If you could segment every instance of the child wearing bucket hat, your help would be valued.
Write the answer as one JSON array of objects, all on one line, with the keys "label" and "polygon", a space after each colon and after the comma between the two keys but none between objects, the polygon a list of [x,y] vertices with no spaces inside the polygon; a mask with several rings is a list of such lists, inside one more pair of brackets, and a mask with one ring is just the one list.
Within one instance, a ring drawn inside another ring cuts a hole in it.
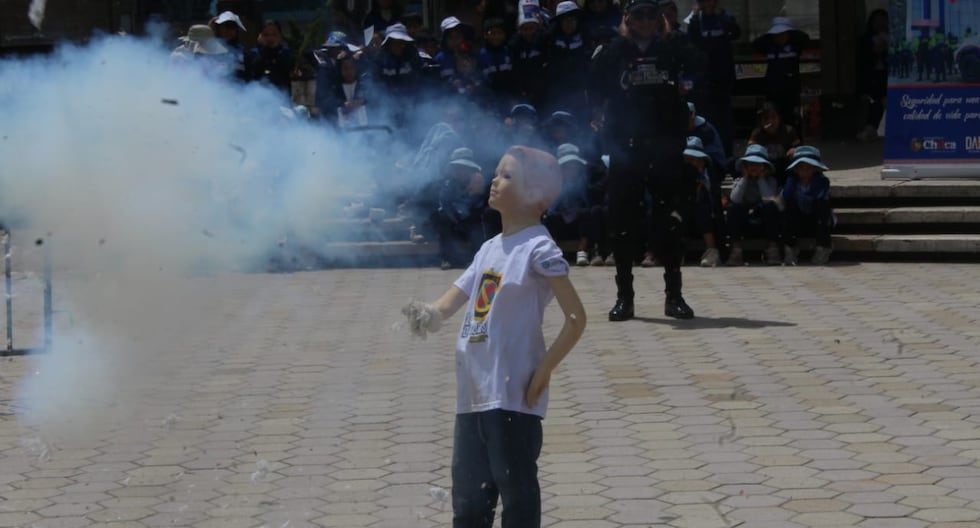
[{"label": "child wearing bucket hat", "polygon": [[814,265],[823,265],[828,262],[831,252],[831,231],[836,222],[830,200],[830,182],[824,172],[830,169],[821,161],[821,153],[816,147],[801,145],[795,149],[789,170],[788,178],[780,196],[780,203],[784,211],[784,265],[796,265],[798,258],[797,240],[801,234],[808,233],[814,235],[816,246],[811,261]]},{"label": "child wearing bucket hat", "polygon": [[556,241],[577,240],[576,266],[589,266],[590,231],[591,221],[591,206],[588,193],[588,163],[581,155],[579,147],[570,143],[564,143],[558,147],[556,153],[562,176],[562,187],[560,195],[546,212],[542,221]]},{"label": "child wearing bucket hat", "polygon": [[232,11],[224,11],[210,21],[210,25],[219,39],[221,39],[228,52],[232,58],[232,62],[234,66],[235,77],[242,81],[246,80],[245,64],[244,61],[245,49],[241,43],[241,38],[246,31],[246,29],[240,17]]},{"label": "child wearing bucket hat", "polygon": [[720,263],[720,255],[717,243],[716,233],[721,215],[716,205],[718,201],[714,195],[711,173],[711,158],[705,151],[701,138],[691,135],[687,140],[687,146],[683,153],[685,164],[692,176],[697,179],[697,188],[690,227],[698,236],[702,238],[706,248],[700,260],[701,267],[717,267]]},{"label": "child wearing bucket hat", "polygon": [[461,53],[471,53],[474,37],[473,28],[453,15],[443,19],[440,24],[441,40],[440,52],[433,58],[439,67],[440,76],[451,85],[453,76],[457,73],[457,58]]},{"label": "child wearing bucket hat", "polygon": [[740,176],[735,180],[726,209],[726,220],[731,248],[726,264],[730,266],[740,266],[744,264],[742,242],[746,233],[751,231],[763,233],[768,243],[764,253],[764,262],[769,265],[777,265],[782,263],[779,244],[781,227],[781,217],[778,202],[778,185],[773,173],[774,167],[768,158],[767,150],[762,145],[749,145],[744,155],[735,164]]},{"label": "child wearing bucket hat", "polygon": [[753,47],[757,52],[766,56],[767,64],[765,79],[766,100],[773,101],[784,122],[796,126],[800,123],[796,113],[801,101],[800,56],[809,43],[809,36],[804,32],[793,27],[792,22],[788,17],[774,17],[769,31],[753,41]]},{"label": "child wearing bucket hat", "polygon": [[482,220],[486,202],[486,191],[481,166],[476,163],[474,152],[469,148],[461,147],[454,150],[446,167],[445,176],[439,188],[438,197],[438,205],[430,218],[431,224],[438,236],[440,255],[442,260],[441,269],[464,266],[470,261],[484,240],[482,225]]}]

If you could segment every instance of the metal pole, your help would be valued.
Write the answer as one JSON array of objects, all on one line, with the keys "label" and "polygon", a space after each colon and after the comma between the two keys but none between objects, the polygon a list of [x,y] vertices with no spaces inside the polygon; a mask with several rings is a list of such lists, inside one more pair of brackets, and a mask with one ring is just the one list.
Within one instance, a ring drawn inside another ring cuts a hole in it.
[{"label": "metal pole", "polygon": [[5,269],[6,316],[6,351],[7,355],[13,355],[13,329],[12,306],[12,286],[11,263],[11,239],[9,231],[4,228],[3,237],[4,263]]},{"label": "metal pole", "polygon": [[48,237],[48,241],[45,245],[43,252],[44,295],[43,308],[44,342],[44,352],[50,352],[52,344],[52,315],[53,311],[52,296],[51,262],[50,237]]}]

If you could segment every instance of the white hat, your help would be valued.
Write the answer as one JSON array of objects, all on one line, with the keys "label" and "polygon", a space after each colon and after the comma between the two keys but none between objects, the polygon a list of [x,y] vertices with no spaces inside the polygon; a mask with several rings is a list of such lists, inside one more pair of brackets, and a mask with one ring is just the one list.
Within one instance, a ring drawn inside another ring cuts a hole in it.
[{"label": "white hat", "polygon": [[792,169],[801,163],[805,163],[826,171],[830,170],[828,166],[822,162],[820,150],[815,147],[804,145],[800,145],[794,149],[792,160],[792,162],[788,167],[788,169]]},{"label": "white hat", "polygon": [[559,165],[564,165],[570,162],[576,162],[587,166],[587,161],[580,156],[580,149],[576,145],[569,143],[561,144],[557,149],[557,157]]},{"label": "white hat", "polygon": [[475,154],[470,148],[462,147],[454,150],[451,155],[448,165],[453,165],[465,167],[478,171],[482,171],[481,166],[474,161]]},{"label": "white hat", "polygon": [[518,7],[518,28],[526,23],[541,23],[541,9],[538,0],[520,0]]},{"label": "white hat", "polygon": [[702,140],[696,136],[691,136],[687,138],[687,144],[686,148],[683,152],[683,155],[706,159],[710,159],[710,156],[704,152],[704,148]]},{"label": "white hat", "polygon": [[246,29],[238,15],[230,11],[224,11],[218,15],[218,17],[214,20],[215,25],[220,25],[225,23],[232,22],[236,24],[242,31],[246,31]]},{"label": "white hat", "polygon": [[220,54],[227,53],[228,49],[216,38],[212,29],[206,25],[194,25],[189,28],[187,35],[179,39],[187,50],[194,54],[216,55]]},{"label": "white hat", "polygon": [[765,146],[758,144],[751,144],[746,147],[745,155],[737,160],[735,164],[736,170],[741,171],[744,162],[759,164],[763,164],[767,166],[772,170],[775,166],[770,162],[768,152]]},{"label": "white hat", "polygon": [[775,17],[772,22],[772,26],[767,33],[770,34],[778,34],[794,30],[795,29],[792,25],[790,18],[786,17]]},{"label": "white hat", "polygon": [[558,17],[581,10],[577,3],[571,0],[565,0],[556,5],[555,16]]},{"label": "white hat", "polygon": [[385,37],[382,43],[382,45],[386,44],[390,39],[394,40],[398,40],[406,42],[414,42],[414,39],[407,33],[407,29],[402,23],[397,23],[388,27],[385,32]]},{"label": "white hat", "polygon": [[457,17],[453,16],[449,16],[442,20],[440,27],[442,34],[449,30],[457,27],[463,24]]}]

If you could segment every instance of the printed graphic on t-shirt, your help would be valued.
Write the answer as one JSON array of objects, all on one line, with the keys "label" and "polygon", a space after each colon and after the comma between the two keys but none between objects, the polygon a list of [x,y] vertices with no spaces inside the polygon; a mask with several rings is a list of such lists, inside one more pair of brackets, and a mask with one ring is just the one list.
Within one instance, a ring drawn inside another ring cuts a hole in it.
[{"label": "printed graphic on t-shirt", "polygon": [[472,318],[463,328],[464,338],[468,333],[470,342],[484,342],[487,338],[487,320],[493,301],[502,281],[502,274],[492,271],[486,271],[481,275],[479,291],[474,303]]}]

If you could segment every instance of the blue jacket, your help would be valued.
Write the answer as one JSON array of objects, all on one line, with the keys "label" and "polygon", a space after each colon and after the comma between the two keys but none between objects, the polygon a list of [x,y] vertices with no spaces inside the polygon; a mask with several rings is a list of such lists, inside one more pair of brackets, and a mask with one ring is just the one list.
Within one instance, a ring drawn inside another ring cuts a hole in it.
[{"label": "blue jacket", "polygon": [[414,48],[406,48],[402,56],[398,57],[383,49],[377,59],[377,69],[375,78],[385,89],[388,94],[394,96],[413,96],[417,94],[422,68],[421,60]]},{"label": "blue jacket", "polygon": [[517,94],[516,77],[514,71],[514,61],[510,48],[506,44],[499,47],[486,46],[481,49],[477,60],[478,68],[482,73],[487,84],[493,91],[502,94]]},{"label": "blue jacket", "polygon": [[707,15],[700,13],[691,19],[687,33],[693,44],[705,54],[709,67],[705,78],[713,87],[732,88],[736,79],[734,53],[734,42],[741,36],[741,29],[733,16],[723,11],[719,14]]},{"label": "blue jacket", "polygon": [[820,203],[830,203],[830,180],[821,173],[815,174],[808,185],[803,185],[796,174],[791,171],[781,194],[783,207],[795,206],[806,215],[814,212],[814,206]]}]

